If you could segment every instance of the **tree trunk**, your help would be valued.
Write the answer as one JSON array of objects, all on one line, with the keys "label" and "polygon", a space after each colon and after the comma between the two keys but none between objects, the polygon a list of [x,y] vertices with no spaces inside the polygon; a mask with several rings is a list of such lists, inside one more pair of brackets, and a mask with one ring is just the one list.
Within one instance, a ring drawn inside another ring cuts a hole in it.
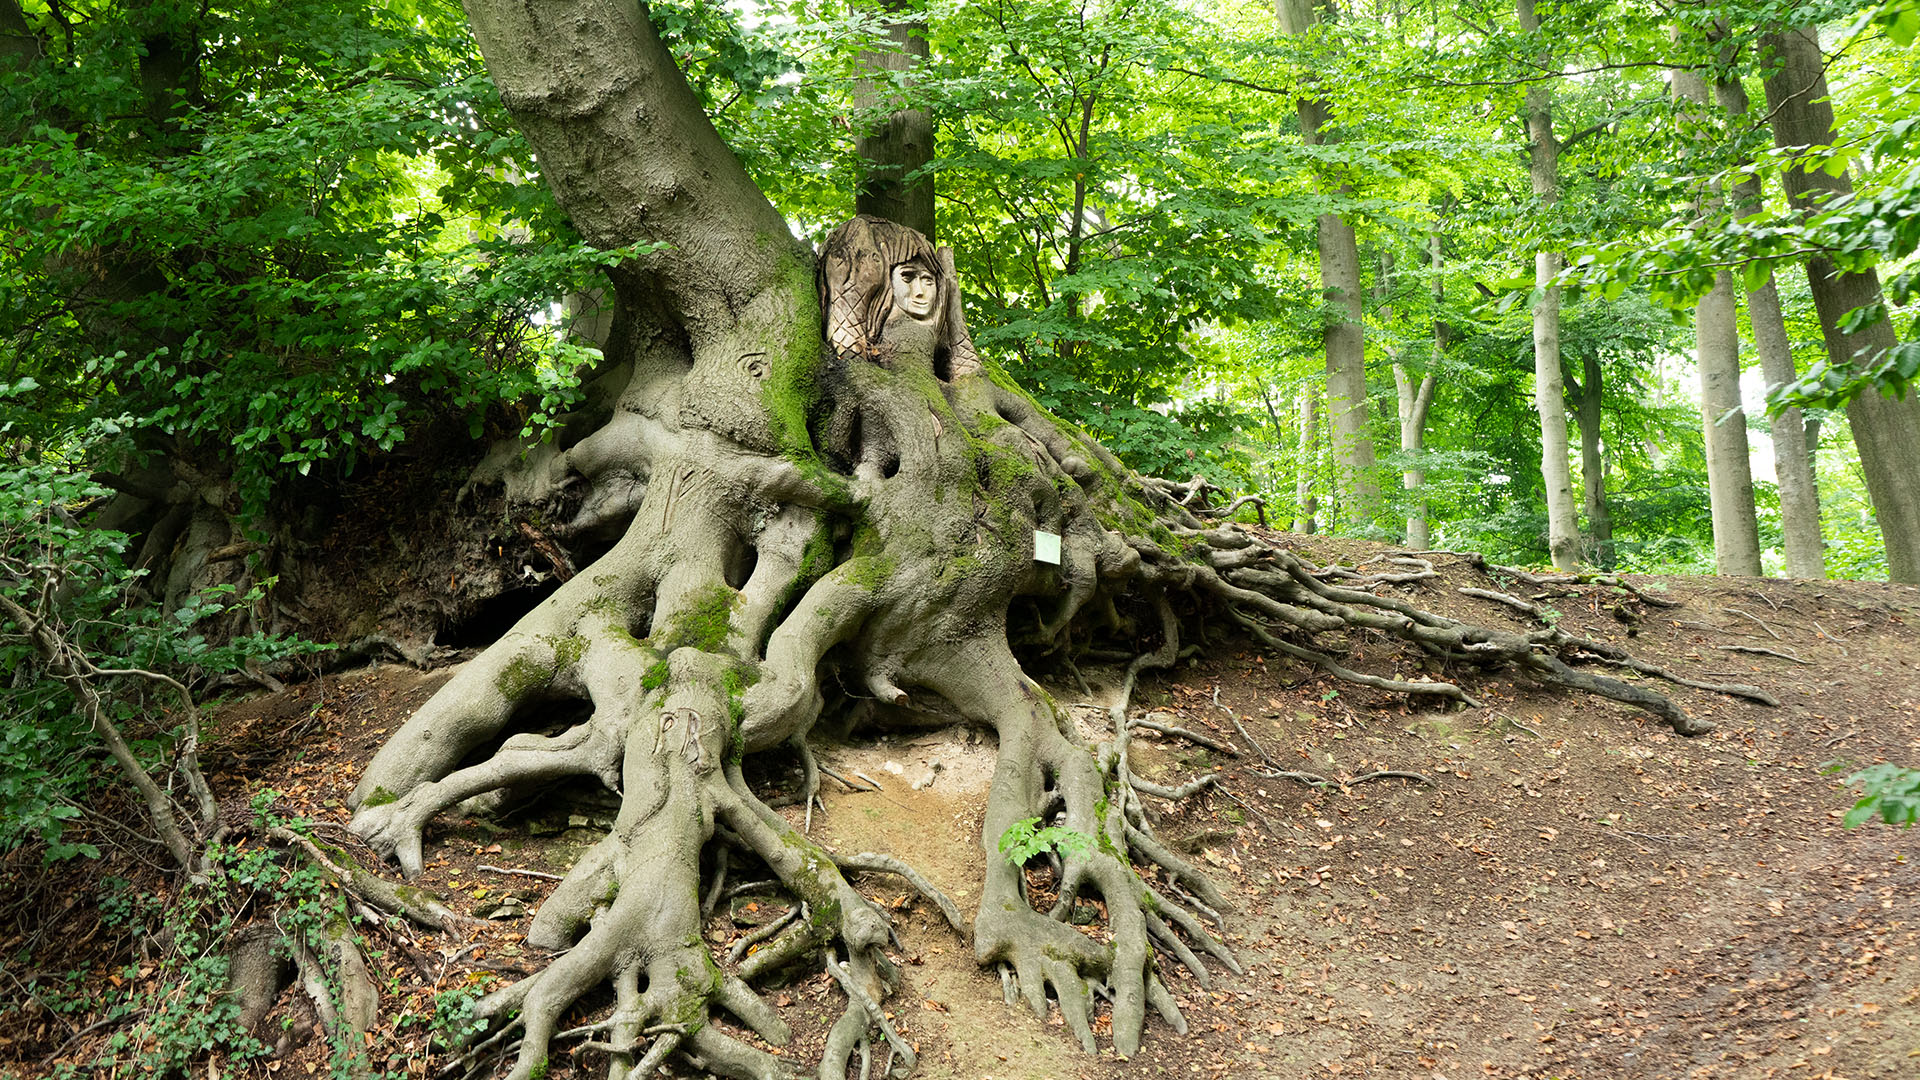
[{"label": "tree trunk", "polygon": [[1604,373],[1597,356],[1590,353],[1582,357],[1583,371],[1582,379],[1576,389],[1576,421],[1581,439],[1583,488],[1586,514],[1596,562],[1601,568],[1611,570],[1616,565],[1616,554],[1612,536],[1610,508],[1606,492],[1606,466],[1602,445]]},{"label": "tree trunk", "polygon": [[[1359,254],[1354,229],[1338,215],[1329,212],[1317,215],[1317,247],[1325,306],[1323,336],[1327,377],[1328,413],[1341,494],[1357,525],[1371,522],[1378,512],[1380,499],[1376,452],[1370,431]],[[1303,143],[1322,146],[1334,138],[1325,131],[1327,110],[1323,100],[1302,97],[1297,104]],[[1278,0],[1276,7],[1282,31],[1293,36],[1305,35],[1319,19],[1310,0]]]},{"label": "tree trunk", "polygon": [[[1696,303],[1696,365],[1698,370],[1717,573],[1723,576],[1758,576],[1762,574],[1745,413],[1741,398],[1737,315],[1730,273],[1720,269],[1711,290]],[[1674,69],[1671,74],[1674,93],[1699,123],[1703,123],[1709,93],[1704,78],[1689,70]],[[1702,198],[1701,213],[1712,214],[1718,211],[1720,196],[1715,190]]]},{"label": "tree trunk", "polygon": [[1717,273],[1714,288],[1696,304],[1696,361],[1698,367],[1717,573],[1723,576],[1760,576],[1761,566],[1745,416],[1740,390],[1736,315],[1731,276],[1724,270]]},{"label": "tree trunk", "polygon": [[855,139],[855,149],[863,164],[863,174],[856,192],[856,213],[881,217],[919,231],[930,240],[935,240],[935,191],[931,174],[908,179],[933,158],[934,123],[930,110],[911,106],[894,88],[886,73],[906,72],[927,61],[929,52],[924,15],[904,0],[881,0],[879,6],[887,20],[889,47],[864,51],[860,57],[861,65],[879,74],[858,82],[853,103],[861,110],[888,110],[885,118]]},{"label": "tree trunk", "polygon": [[[1399,423],[1400,448],[1409,461],[1402,474],[1403,488],[1408,494],[1405,542],[1411,548],[1423,550],[1431,546],[1426,502],[1421,492],[1426,474],[1417,457],[1424,447],[1424,434],[1436,379],[1431,367],[1417,382],[1397,357],[1397,350],[1387,349],[1396,387],[1396,410]],[[1380,257],[1375,292],[1381,322],[1390,325],[1396,320],[1391,300],[1394,283],[1393,255],[1384,250]],[[1437,260],[1437,236],[1433,241]]]},{"label": "tree trunk", "polygon": [[[1548,516],[1548,548],[1555,568],[1571,571],[1579,565],[1580,538],[1572,489],[1566,414],[1559,346],[1561,291],[1551,283],[1564,267],[1561,254],[1543,250],[1535,255],[1536,287],[1540,294],[1533,307],[1534,397],[1542,432],[1542,477]],[[1536,82],[1526,91],[1525,104],[1529,142],[1529,170],[1532,189],[1543,215],[1550,212],[1558,200],[1557,160],[1559,147],[1553,132],[1550,90]],[[1520,29],[1533,35],[1541,29],[1532,0],[1515,0]]]},{"label": "tree trunk", "polygon": [[[1823,579],[1826,575],[1818,495],[1809,430],[1801,409],[1791,407],[1769,421],[1782,521],[1786,573],[1792,578]],[[1771,387],[1791,383],[1797,375],[1773,274],[1769,269],[1760,285],[1747,293],[1749,320],[1764,379]],[[1736,123],[1745,121],[1750,103],[1743,83],[1735,79],[1716,82],[1715,93],[1719,104]],[[1758,178],[1744,174],[1735,187],[1736,211],[1742,219],[1759,214],[1764,209],[1764,196]]]},{"label": "tree trunk", "polygon": [[1296,508],[1293,532],[1309,534],[1316,532],[1318,507],[1313,485],[1313,479],[1317,454],[1317,416],[1316,397],[1308,386],[1302,386],[1297,398],[1298,436],[1295,482],[1295,498]]},{"label": "tree trunk", "polygon": [[1436,375],[1430,369],[1416,384],[1404,365],[1395,362],[1392,368],[1396,382],[1401,450],[1410,456],[1410,462],[1402,474],[1403,487],[1410,494],[1406,524],[1406,545],[1419,551],[1429,548],[1431,543],[1426,500],[1423,493],[1425,470],[1413,456],[1423,452],[1425,427],[1436,384]]},{"label": "tree trunk", "polygon": [[[1890,580],[1920,584],[1920,394],[1896,401],[1869,389],[1848,404],[1847,414],[1884,544]],[[1767,36],[1766,47],[1781,67],[1765,81],[1775,144],[1783,149],[1830,145],[1834,137],[1833,115],[1816,31],[1797,27]],[[1817,256],[1807,260],[1807,272],[1830,362],[1836,367],[1854,366],[1858,359],[1877,357],[1897,343],[1892,325],[1886,318],[1849,334],[1841,329],[1841,320],[1851,311],[1881,302],[1882,295],[1876,272],[1839,273],[1829,259]],[[1782,174],[1783,184],[1793,205],[1811,211],[1829,197],[1852,193],[1851,178],[1843,171],[1837,177],[1817,168],[1810,171],[1795,169]]]}]

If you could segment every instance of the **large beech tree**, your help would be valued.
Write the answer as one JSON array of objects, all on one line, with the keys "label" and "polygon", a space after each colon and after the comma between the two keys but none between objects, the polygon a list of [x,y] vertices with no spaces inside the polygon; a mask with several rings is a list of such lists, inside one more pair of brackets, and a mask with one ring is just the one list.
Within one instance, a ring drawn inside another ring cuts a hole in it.
[{"label": "large beech tree", "polygon": [[[555,535],[612,537],[612,546],[455,675],[378,753],[352,797],[355,829],[412,875],[423,867],[423,831],[436,812],[584,775],[622,796],[614,830],[580,859],[535,916],[528,943],[561,952],[537,973],[482,1000],[475,1064],[506,1052],[514,1080],[543,1075],[565,1016],[584,994],[611,983],[616,1007],[594,1034],[615,1075],[647,1074],[674,1052],[719,1075],[786,1077],[796,1064],[706,1022],[721,1009],[773,1044],[790,1031],[752,984],[788,964],[825,962],[848,998],[817,1069],[833,1078],[884,1035],[883,1074],[904,1075],[914,1059],[878,1004],[894,987],[886,916],[848,883],[851,871],[903,873],[960,925],[964,916],[901,861],[829,853],[754,792],[742,764],[750,754],[782,755],[805,766],[810,800],[817,774],[807,740],[818,717],[855,699],[877,724],[940,716],[993,731],[1001,750],[984,817],[985,878],[971,932],[978,961],[996,965],[1037,1011],[1052,997],[1084,1046],[1108,1001],[1115,1049],[1134,1054],[1151,1010],[1178,1032],[1186,1024],[1155,963],[1238,965],[1215,931],[1227,898],[1154,838],[1140,798],[1190,795],[1140,780],[1128,768],[1125,698],[1138,674],[1180,655],[1184,619],[1237,620],[1269,648],[1379,689],[1469,702],[1457,684],[1369,676],[1345,669],[1315,636],[1365,628],[1401,639],[1454,667],[1523,667],[1537,678],[1635,704],[1687,734],[1707,729],[1655,692],[1568,667],[1561,654],[1631,659],[1553,628],[1524,635],[1472,627],[1357,588],[1339,587],[1263,535],[1203,517],[1199,488],[1132,475],[1094,441],[1049,416],[972,350],[950,255],[901,225],[864,217],[836,229],[819,256],[798,242],[713,129],[640,5],[622,0],[469,0],[468,13],[502,99],[534,146],[544,177],[582,235],[603,248],[649,247],[615,269],[606,367],[559,454],[529,455],[513,489],[532,499],[569,489],[578,512]],[[1096,640],[1131,651],[1112,737],[1089,746],[1015,655]],[[790,896],[795,918],[744,962],[710,954],[701,925],[722,855],[763,865]],[[1013,825],[1040,818],[1094,841],[1062,852],[1058,906],[1037,911],[998,842]],[[1099,897],[1110,934],[1091,938],[1070,924],[1076,896]]]}]

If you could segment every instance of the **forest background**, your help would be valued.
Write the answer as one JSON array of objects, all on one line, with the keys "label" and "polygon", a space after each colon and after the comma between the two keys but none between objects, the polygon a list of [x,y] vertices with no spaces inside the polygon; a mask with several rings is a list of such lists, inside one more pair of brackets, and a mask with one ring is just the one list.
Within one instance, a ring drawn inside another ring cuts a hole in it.
[{"label": "forest background", "polygon": [[[1733,543],[1786,570],[1778,428],[1807,442],[1825,564],[1837,577],[1886,576],[1874,502],[1842,407],[1864,382],[1840,373],[1858,345],[1829,346],[1802,266],[1816,255],[1889,275],[1855,317],[1910,335],[1912,5],[1762,5],[1350,6],[1334,11],[1140,1],[1113,4],[962,3],[902,14],[820,5],[657,5],[654,10],[724,133],[787,218],[818,234],[849,214],[861,164],[851,143],[895,105],[924,110],[938,134],[915,179],[932,184],[937,236],[955,247],[982,351],[1144,473],[1205,476],[1228,491],[1260,493],[1279,522],[1541,563],[1558,542],[1563,559],[1665,573],[1714,569],[1707,433],[1753,464],[1721,501],[1755,519]],[[579,302],[611,255],[547,238],[569,235],[522,140],[504,119],[456,9],[446,5],[89,5],[9,3],[0,187],[9,242],[0,258],[0,398],[13,461],[65,459],[124,492],[152,496],[135,473],[158,454],[191,464],[233,509],[230,541],[271,526],[283,504],[397,453],[452,416],[479,434],[540,433],[580,393],[574,374],[595,358]],[[1710,362],[1708,417],[1702,402],[1696,315],[1719,270],[1736,272],[1714,310],[1739,305],[1738,375]],[[1798,381],[1761,371],[1747,292],[1770,278]],[[877,90],[867,60],[908,13],[929,52]],[[1782,146],[1768,123],[1829,88],[1835,112],[1826,139]],[[1780,61],[1783,28],[1818,28],[1825,87],[1793,86]],[[1892,334],[1860,358],[1884,387],[1902,391],[1915,354]],[[1788,205],[1783,178],[1851,176],[1853,189],[1816,209]],[[1794,384],[1805,411],[1768,419],[1761,399]],[[1579,520],[1549,521],[1561,493],[1578,496]],[[1535,277],[1538,252],[1573,270]],[[1557,340],[1540,337],[1545,309],[1558,308]],[[1695,75],[1721,94],[1689,101]]]}]

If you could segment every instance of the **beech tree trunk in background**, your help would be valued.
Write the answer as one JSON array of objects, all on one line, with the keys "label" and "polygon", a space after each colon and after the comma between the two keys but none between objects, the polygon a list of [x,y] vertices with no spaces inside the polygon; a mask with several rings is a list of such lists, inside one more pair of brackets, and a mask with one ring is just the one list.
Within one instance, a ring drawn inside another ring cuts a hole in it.
[{"label": "beech tree trunk in background", "polygon": [[[1894,401],[1870,389],[1848,404],[1847,415],[1885,547],[1889,577],[1898,582],[1920,583],[1920,394]],[[1781,67],[1764,81],[1775,144],[1782,148],[1831,145],[1835,134],[1821,50],[1814,29],[1794,28],[1767,36],[1766,47]],[[1859,356],[1878,357],[1897,342],[1892,324],[1886,318],[1849,334],[1840,328],[1846,313],[1883,300],[1876,272],[1839,273],[1829,259],[1817,256],[1807,261],[1807,274],[1831,364],[1851,367]],[[1819,168],[1784,172],[1782,183],[1793,205],[1810,210],[1831,196],[1852,193],[1851,179],[1844,170],[1836,177]]]},{"label": "beech tree trunk in background", "polygon": [[[1535,255],[1536,285],[1541,294],[1532,308],[1535,377],[1534,400],[1540,419],[1542,442],[1542,474],[1548,518],[1548,548],[1555,567],[1566,571],[1579,566],[1580,537],[1572,488],[1565,403],[1559,344],[1561,293],[1552,283],[1564,266],[1560,252],[1542,250]],[[1550,90],[1542,83],[1533,83],[1526,92],[1525,105],[1529,143],[1529,168],[1532,191],[1545,210],[1558,201],[1557,161],[1559,148],[1553,132]],[[1532,0],[1515,0],[1520,29],[1536,34],[1541,28]]]},{"label": "beech tree trunk in background", "polygon": [[1698,367],[1717,573],[1723,576],[1758,576],[1762,574],[1745,417],[1739,383],[1737,322],[1731,277],[1724,269],[1717,274],[1714,288],[1696,304],[1696,362]]},{"label": "beech tree trunk in background", "polygon": [[[1823,579],[1827,576],[1815,464],[1816,427],[1808,424],[1800,408],[1789,408],[1768,422],[1773,447],[1776,482],[1781,508],[1786,573],[1790,578]],[[1797,374],[1774,277],[1770,272],[1762,284],[1747,294],[1750,325],[1766,383],[1771,387],[1793,382]],[[1758,189],[1757,181],[1748,180],[1739,189],[1744,202],[1748,187]]]},{"label": "beech tree trunk in background", "polygon": [[[1814,474],[1812,438],[1801,409],[1791,407],[1769,421],[1782,523],[1785,566],[1788,577],[1819,580],[1826,577],[1817,483]],[[1765,381],[1772,387],[1790,383],[1797,375],[1774,277],[1770,270],[1760,285],[1747,293],[1749,321]],[[1735,124],[1745,121],[1749,107],[1748,94],[1738,79],[1716,82],[1715,98]],[[1758,178],[1745,174],[1734,188],[1738,215],[1744,219],[1762,211],[1765,198]]]},{"label": "beech tree trunk in background", "polygon": [[[1323,336],[1326,362],[1328,415],[1342,500],[1358,526],[1371,522],[1378,513],[1380,500],[1376,454],[1369,423],[1359,252],[1353,228],[1337,214],[1323,213],[1317,217],[1317,245],[1325,308]],[[1276,11],[1283,32],[1294,37],[1306,34],[1319,20],[1311,0],[1277,0]],[[1322,99],[1303,98],[1297,103],[1303,143],[1322,146],[1332,138],[1324,131],[1328,112]]]},{"label": "beech tree trunk in background", "polygon": [[1581,440],[1584,501],[1595,560],[1603,569],[1612,569],[1616,562],[1612,535],[1610,509],[1606,493],[1606,466],[1602,444],[1604,373],[1597,356],[1589,354],[1582,358],[1583,372],[1579,385],[1575,387],[1576,411],[1575,416]]},{"label": "beech tree trunk in background", "polygon": [[1296,508],[1293,531],[1310,534],[1316,531],[1318,506],[1313,487],[1314,468],[1317,456],[1317,417],[1316,396],[1310,387],[1303,386],[1298,394],[1297,407],[1299,439],[1297,451],[1295,484]]},{"label": "beech tree trunk in background", "polygon": [[929,50],[924,19],[907,0],[882,0],[879,7],[887,19],[890,47],[865,51],[861,56],[862,64],[880,74],[860,82],[855,91],[856,108],[889,110],[883,119],[855,140],[855,151],[865,167],[855,198],[856,213],[880,217],[917,230],[930,240],[935,240],[935,195],[932,175],[908,179],[933,158],[934,122],[929,109],[910,107],[893,88],[891,74],[909,71],[928,60]]},{"label": "beech tree trunk in background", "polygon": [[[1696,364],[1700,381],[1702,415],[1717,573],[1724,576],[1758,576],[1762,574],[1745,413],[1741,398],[1737,314],[1730,273],[1718,271],[1713,288],[1695,305]],[[1698,126],[1704,124],[1709,97],[1705,79],[1690,70],[1674,69],[1671,73],[1673,91]],[[1716,210],[1720,199],[1716,190],[1702,198],[1702,212]]]},{"label": "beech tree trunk in background", "polygon": [[[1425,469],[1419,464],[1417,455],[1423,450],[1425,429],[1436,382],[1432,367],[1417,381],[1389,349],[1392,371],[1395,379],[1397,412],[1401,451],[1411,459],[1402,473],[1402,487],[1408,494],[1405,541],[1410,548],[1423,551],[1431,545],[1426,499],[1421,491],[1425,480]],[[1381,301],[1380,313],[1383,321],[1393,322],[1392,308],[1388,304],[1393,286],[1393,259],[1390,253],[1382,253],[1375,294]],[[1430,256],[1436,270],[1434,289],[1437,302],[1441,287],[1437,273],[1439,237],[1430,237]],[[1444,348],[1442,322],[1435,317],[1435,356]]]},{"label": "beech tree trunk in background", "polygon": [[[1424,448],[1424,433],[1436,383],[1436,375],[1430,369],[1416,384],[1404,365],[1395,362],[1392,368],[1396,382],[1401,449],[1408,454],[1419,454]],[[1406,523],[1406,545],[1417,550],[1430,548],[1430,530],[1425,497],[1422,491],[1425,480],[1425,469],[1416,463],[1408,465],[1402,475],[1403,486],[1410,495]]]}]

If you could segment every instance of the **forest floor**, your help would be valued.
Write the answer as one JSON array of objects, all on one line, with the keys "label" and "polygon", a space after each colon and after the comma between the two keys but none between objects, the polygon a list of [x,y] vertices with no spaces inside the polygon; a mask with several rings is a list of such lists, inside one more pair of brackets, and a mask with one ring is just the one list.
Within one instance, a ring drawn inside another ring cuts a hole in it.
[{"label": "forest floor", "polygon": [[[1133,760],[1143,774],[1166,783],[1222,768],[1221,790],[1166,807],[1158,831],[1207,867],[1233,901],[1227,938],[1248,970],[1201,987],[1182,970],[1167,977],[1193,1028],[1184,1039],[1153,1020],[1134,1060],[1084,1054],[1059,1020],[1003,1004],[999,977],[974,966],[970,947],[895,879],[865,875],[859,883],[898,920],[904,985],[891,1003],[929,1078],[1282,1077],[1713,1077],[1852,1078],[1920,1076],[1920,832],[1840,825],[1852,798],[1822,766],[1920,762],[1920,590],[1883,584],[1699,578],[1632,578],[1679,608],[1642,607],[1594,586],[1540,599],[1574,633],[1618,643],[1683,675],[1760,685],[1782,701],[1777,709],[1690,689],[1661,687],[1718,730],[1690,740],[1625,707],[1507,677],[1465,684],[1483,707],[1451,712],[1335,681],[1234,638],[1215,638],[1200,655],[1142,683],[1131,705],[1240,748],[1238,758],[1138,729]],[[430,837],[426,883],[489,922],[472,933],[387,937],[379,1065],[425,1075],[424,1023],[434,992],[534,971],[541,961],[519,938],[552,881],[502,870],[558,874],[608,827],[614,807],[587,797],[498,824],[443,816]],[[450,674],[380,666],[225,705],[204,756],[224,797],[271,788],[331,840],[346,842],[344,798],[374,749]],[[851,791],[828,780],[812,834],[840,852],[884,851],[912,862],[971,914],[984,860],[978,825],[994,755],[990,736],[953,729],[848,737],[822,749],[835,771],[874,779],[882,790]],[[128,962],[121,937],[98,930],[100,878],[141,875],[110,858],[55,869],[27,923],[17,857],[0,869],[0,953],[24,979],[34,966],[112,972]],[[1454,590],[1488,582],[1462,559],[1438,555],[1440,576],[1399,590],[1429,611],[1518,627],[1518,613]],[[842,1004],[822,973],[802,973],[770,994],[798,1033],[787,1053],[807,1062]],[[83,1019],[37,1018],[29,1002],[0,1025],[0,1075],[43,1073],[39,1059]],[[707,929],[719,946],[785,909],[774,896],[746,894],[723,906]],[[1050,685],[1092,736],[1118,673],[1087,669],[1087,685]],[[1380,769],[1418,771],[1437,786],[1392,779],[1320,789],[1261,776],[1263,752],[1280,768],[1342,780]],[[1351,562],[1381,549],[1363,543],[1296,538],[1310,557]],[[1354,640],[1359,668],[1404,673],[1409,659],[1375,641]],[[319,1046],[252,1071],[300,1078],[325,1065]],[[556,1056],[550,1076],[599,1075],[604,1058]],[[761,775],[760,789],[795,784],[795,773]],[[75,1061],[89,1046],[82,1037],[59,1056]],[[1805,661],[1724,649],[1764,648]]]}]

